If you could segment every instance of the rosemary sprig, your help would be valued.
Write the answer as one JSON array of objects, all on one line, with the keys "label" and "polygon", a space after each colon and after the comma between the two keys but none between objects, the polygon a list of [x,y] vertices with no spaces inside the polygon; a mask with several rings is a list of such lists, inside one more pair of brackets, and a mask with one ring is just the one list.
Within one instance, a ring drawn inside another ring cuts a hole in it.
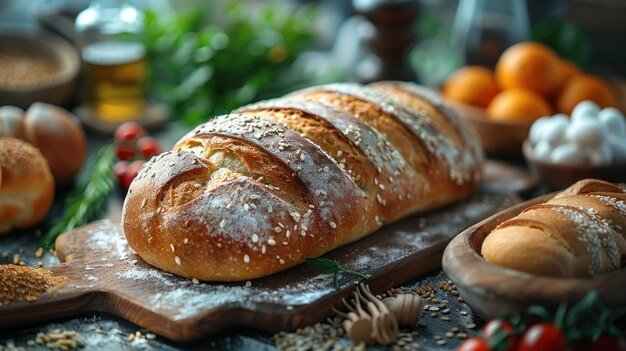
[{"label": "rosemary sprig", "polygon": [[317,258],[310,258],[306,259],[307,264],[317,268],[334,274],[333,279],[335,288],[338,289],[339,288],[338,277],[340,272],[349,274],[360,277],[366,280],[369,278],[361,273],[347,269],[342,266],[335,260],[324,258],[319,257]]},{"label": "rosemary sprig", "polygon": [[61,234],[86,223],[102,214],[106,207],[108,196],[117,182],[112,170],[114,160],[113,145],[109,144],[102,147],[96,155],[91,172],[87,178],[78,184],[65,199],[65,208],[63,216],[48,232],[42,239],[41,246],[47,249],[53,248],[57,237]]}]

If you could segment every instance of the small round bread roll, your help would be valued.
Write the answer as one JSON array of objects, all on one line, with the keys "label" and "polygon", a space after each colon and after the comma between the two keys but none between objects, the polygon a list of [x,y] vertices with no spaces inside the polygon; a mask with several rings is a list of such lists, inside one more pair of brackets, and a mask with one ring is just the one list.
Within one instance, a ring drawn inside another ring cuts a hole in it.
[{"label": "small round bread roll", "polygon": [[26,136],[25,132],[24,119],[24,111],[18,107],[9,105],[5,105],[0,107],[0,137],[12,137],[22,139],[24,140]]},{"label": "small round bread roll", "polygon": [[86,138],[84,132],[76,120],[68,111],[53,105],[38,102],[31,105],[25,115],[26,140],[41,150],[48,162],[51,171],[57,183],[65,183],[73,179],[83,165],[86,155]]},{"label": "small round bread roll", "polygon": [[37,148],[21,140],[8,137],[0,137],[0,234],[8,233],[13,227],[26,228],[33,225],[42,219],[48,212],[54,196],[54,181],[46,160]]}]

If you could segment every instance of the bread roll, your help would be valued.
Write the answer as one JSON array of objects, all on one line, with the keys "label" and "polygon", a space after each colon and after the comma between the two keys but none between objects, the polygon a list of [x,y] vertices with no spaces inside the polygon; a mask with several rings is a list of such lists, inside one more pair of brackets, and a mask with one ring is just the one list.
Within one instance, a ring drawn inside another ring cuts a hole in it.
[{"label": "bread roll", "polygon": [[589,179],[578,182],[560,193],[546,203],[529,207],[517,216],[504,222],[491,232],[483,242],[481,253],[487,261],[498,265],[534,274],[558,277],[581,278],[591,277],[620,268],[626,259],[626,194],[621,187],[602,181]]},{"label": "bread roll", "polygon": [[243,107],[228,115],[218,117],[200,126],[182,138],[171,151],[164,153],[148,162],[133,182],[124,203],[122,224],[130,246],[147,262],[162,269],[185,277],[217,281],[239,281],[261,277],[280,271],[372,233],[382,226],[417,211],[433,209],[460,199],[472,193],[479,183],[483,158],[478,139],[467,125],[437,97],[411,84],[389,82],[368,86],[353,84],[336,84],[314,87],[281,98]]},{"label": "bread roll", "polygon": [[21,228],[26,228],[35,224],[45,216],[52,202],[54,193],[54,182],[46,161],[42,154],[35,147],[21,140],[7,137],[0,137],[0,234],[6,233],[14,227]]},{"label": "bread roll", "polygon": [[68,111],[56,106],[39,102],[31,105],[27,111],[25,118],[26,140],[41,150],[48,162],[51,171],[57,183],[65,183],[73,179],[83,165],[87,153],[86,138],[84,132],[77,121]]}]

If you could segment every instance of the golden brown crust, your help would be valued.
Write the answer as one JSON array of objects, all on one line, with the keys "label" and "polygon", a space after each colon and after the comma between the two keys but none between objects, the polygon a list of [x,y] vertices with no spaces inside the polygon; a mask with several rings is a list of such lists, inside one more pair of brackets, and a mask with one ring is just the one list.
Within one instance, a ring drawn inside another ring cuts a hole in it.
[{"label": "golden brown crust", "polygon": [[[620,268],[626,259],[626,195],[621,188],[603,181],[583,180],[566,189],[544,204],[531,206],[517,216],[502,223],[485,239],[481,251],[486,260],[492,263],[531,273],[563,277],[588,277],[608,272]],[[596,192],[608,189],[611,192]]]},{"label": "golden brown crust", "polygon": [[416,125],[414,121],[428,119],[411,113],[411,108],[372,88],[348,84],[317,87],[279,99],[246,106],[229,115],[217,117],[184,136],[172,150],[148,162],[131,186],[124,205],[123,224],[125,233],[131,247],[150,264],[182,276],[204,280],[235,281],[257,278],[277,272],[369,234],[381,226],[418,210],[430,209],[459,199],[471,193],[478,186],[482,156],[472,155],[472,163],[449,166],[449,154],[429,152],[440,143],[457,147],[463,136],[455,135],[453,143],[446,134],[434,142],[414,133],[421,128],[430,129],[426,134],[437,136],[440,132],[429,125]]},{"label": "golden brown crust", "polygon": [[0,233],[6,233],[14,227],[21,228],[29,227],[41,220],[46,214],[52,202],[54,194],[54,183],[46,161],[42,154],[35,147],[19,139],[4,137],[0,137]]}]

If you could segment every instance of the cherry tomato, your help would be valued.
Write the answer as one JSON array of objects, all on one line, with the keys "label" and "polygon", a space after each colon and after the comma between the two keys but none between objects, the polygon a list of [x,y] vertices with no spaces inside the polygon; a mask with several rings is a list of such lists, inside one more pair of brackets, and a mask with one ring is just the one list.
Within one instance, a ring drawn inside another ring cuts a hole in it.
[{"label": "cherry tomato", "polygon": [[589,347],[589,351],[603,351],[607,350],[618,351],[626,351],[626,340],[621,337],[616,337],[604,334],[602,334],[599,338],[593,341]]},{"label": "cherry tomato", "polygon": [[157,140],[151,137],[143,137],[138,140],[138,148],[145,159],[149,159],[151,157],[160,153],[160,145]]},{"label": "cherry tomato", "polygon": [[[507,332],[513,330],[513,325],[509,322],[505,320],[498,319],[494,319],[487,323],[481,330],[485,342],[489,345],[494,335],[499,331]],[[517,345],[519,342],[519,336],[515,335],[511,335],[507,337],[508,343],[508,347],[504,350],[509,351],[513,351],[517,350]]]},{"label": "cherry tomato", "polygon": [[558,351],[565,350],[566,343],[564,333],[551,323],[541,323],[533,326],[526,331],[519,345],[518,350],[521,351]]},{"label": "cherry tomato", "polygon": [[146,162],[143,160],[136,160],[138,161],[134,161],[128,165],[128,167],[126,171],[122,176],[120,180],[120,183],[125,190],[128,190],[133,180],[137,175],[144,164]]},{"label": "cherry tomato", "polygon": [[123,176],[126,172],[128,168],[129,164],[129,162],[125,161],[120,161],[116,162],[113,168],[113,172],[117,178],[120,183]]},{"label": "cherry tomato", "polygon": [[136,153],[134,149],[118,146],[116,149],[116,157],[120,160],[129,160],[135,157]]},{"label": "cherry tomato", "polygon": [[135,122],[126,122],[117,127],[114,134],[114,139],[119,145],[125,142],[137,140],[139,138],[144,135],[144,130],[142,126]]},{"label": "cherry tomato", "polygon": [[479,338],[471,338],[466,341],[459,346],[456,350],[457,351],[490,351],[490,350],[486,342]]}]

